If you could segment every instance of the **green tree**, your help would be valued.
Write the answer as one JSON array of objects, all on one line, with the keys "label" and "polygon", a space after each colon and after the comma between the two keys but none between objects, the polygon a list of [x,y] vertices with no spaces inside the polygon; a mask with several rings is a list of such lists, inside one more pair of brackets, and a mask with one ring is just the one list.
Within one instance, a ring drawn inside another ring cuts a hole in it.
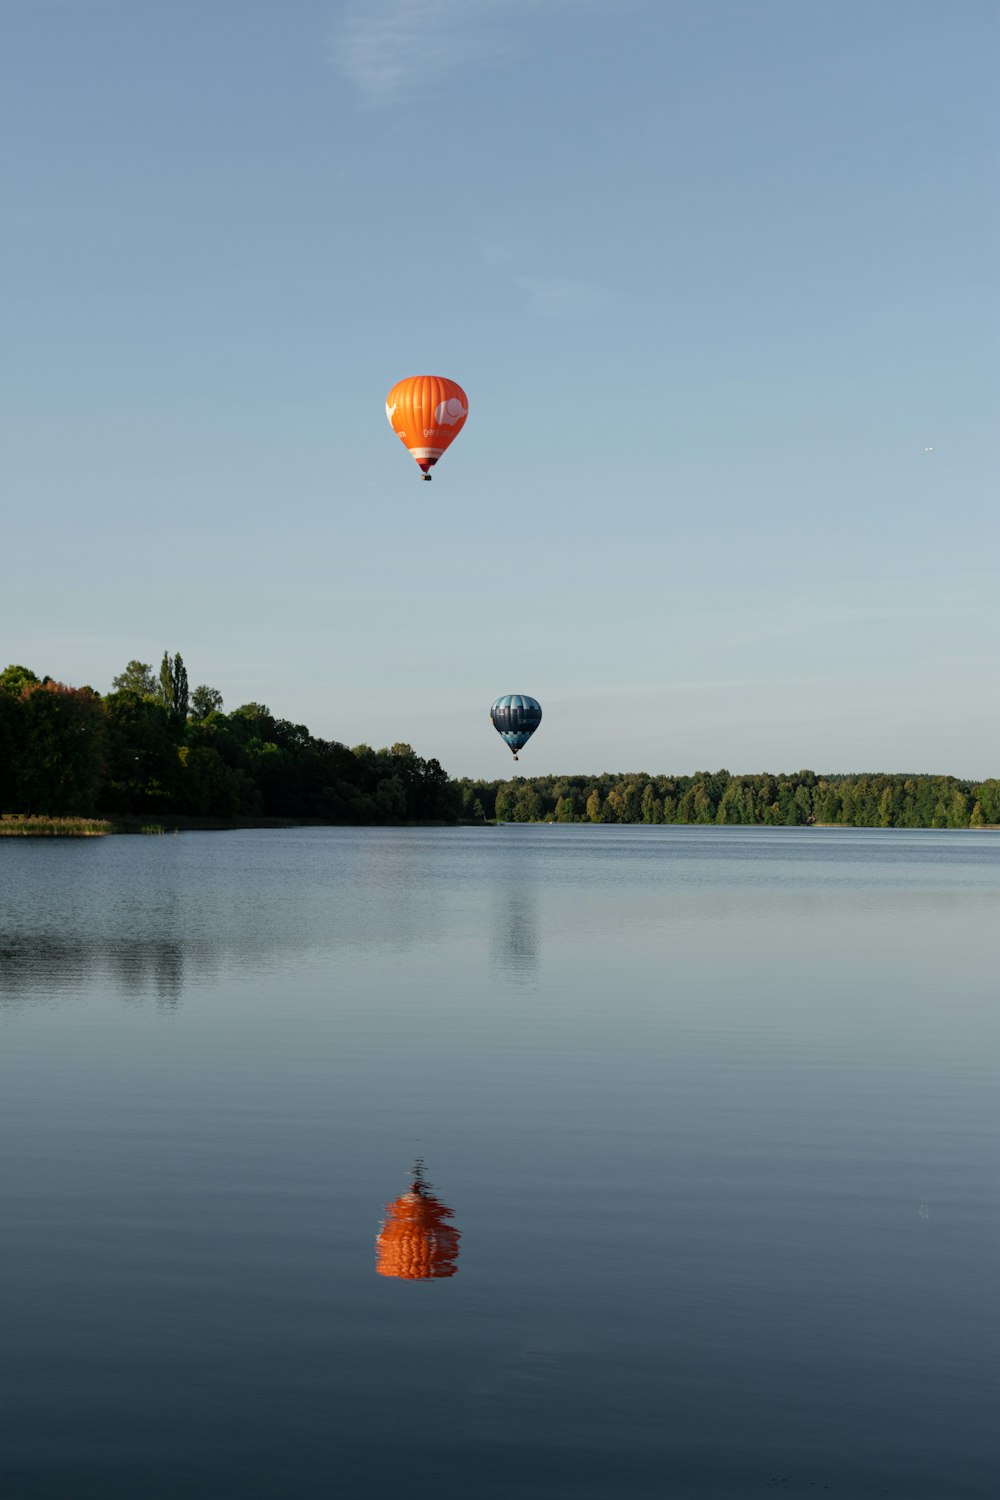
[{"label": "green tree", "polygon": [[821,824],[833,825],[842,821],[843,801],[834,783],[821,782],[817,790],[818,800],[816,804],[816,821]]},{"label": "green tree", "polygon": [[694,805],[695,821],[699,823],[711,823],[715,821],[716,807],[709,788],[705,784],[700,784],[695,788]]},{"label": "green tree", "polygon": [[722,824],[740,824],[753,822],[753,812],[752,797],[748,799],[742,780],[733,779],[728,784],[720,800],[716,815],[716,822]]},{"label": "green tree", "polygon": [[890,828],[894,826],[894,805],[893,790],[891,786],[886,786],[879,801],[878,826],[885,828]]},{"label": "green tree", "polygon": [[586,806],[587,818],[592,823],[599,823],[605,821],[601,795],[599,789],[595,787],[590,793],[587,799]]},{"label": "green tree", "polygon": [[150,664],[143,663],[137,660],[132,660],[127,665],[123,672],[112,680],[112,692],[132,692],[143,697],[157,698],[159,690],[157,681]]},{"label": "green tree", "polygon": [[623,823],[637,823],[642,820],[641,795],[639,788],[634,780],[620,780],[607,794],[606,808],[616,822]]},{"label": "green tree", "polygon": [[190,716],[196,722],[201,722],[207,718],[210,713],[223,711],[223,696],[218,690],[202,683],[193,690],[190,701]]},{"label": "green tree", "polygon": [[0,817],[5,809],[13,810],[16,802],[17,772],[20,759],[20,749],[22,707],[18,699],[0,691]]},{"label": "green tree", "polygon": [[969,826],[970,814],[970,805],[969,798],[957,788],[952,794],[948,814],[948,826],[955,828],[964,828]]},{"label": "green tree", "polygon": [[182,779],[178,747],[169,714],[161,702],[130,689],[109,695],[104,701],[107,736],[105,775],[100,804],[105,810],[125,813],[171,811]]},{"label": "green tree", "polygon": [[23,701],[26,688],[40,684],[36,673],[21,665],[11,664],[0,675],[0,816],[4,809],[14,810],[19,802],[18,775],[22,757],[22,747],[25,715]]},{"label": "green tree", "polygon": [[528,822],[539,821],[545,816],[545,808],[543,799],[540,793],[534,789],[530,781],[525,779],[520,785],[513,806],[512,817],[515,822]]},{"label": "green tree", "polygon": [[782,816],[781,822],[786,826],[798,826],[802,820],[801,811],[795,801],[794,791],[790,783],[785,782],[779,789],[778,803]]},{"label": "green tree", "polygon": [[986,826],[1000,824],[1000,779],[989,779],[977,785],[974,790],[977,799],[980,804]]},{"label": "green tree", "polygon": [[797,821],[803,824],[810,824],[814,821],[812,805],[812,796],[811,785],[815,783],[814,777],[811,784],[802,784],[801,779],[803,775],[811,775],[811,773],[799,773],[800,784],[796,788],[793,799],[799,813]]},{"label": "green tree", "polygon": [[655,812],[656,806],[655,788],[651,781],[647,781],[643,789],[640,807],[641,819],[644,824],[652,824],[656,822]]},{"label": "green tree", "polygon": [[495,805],[495,818],[497,822],[508,822],[512,820],[515,791],[515,785],[508,783],[500,786],[497,791]]},{"label": "green tree", "polygon": [[374,799],[378,822],[393,824],[405,821],[408,807],[407,791],[399,777],[394,775],[381,779],[377,785]]},{"label": "green tree", "polygon": [[242,779],[239,772],[226,764],[221,755],[212,746],[181,747],[179,758],[182,767],[179,791],[179,799],[183,811],[199,816],[223,818],[234,818],[241,811]]},{"label": "green tree", "polygon": [[165,651],[162,659],[159,676],[158,689],[160,698],[175,722],[180,725],[187,719],[189,704],[188,676],[179,652],[172,659],[169,653]]},{"label": "green tree", "polygon": [[7,667],[0,675],[0,695],[13,699],[20,699],[24,694],[26,688],[39,684],[40,680],[34,672],[24,666],[13,664]]},{"label": "green tree", "polygon": [[687,789],[681,799],[678,814],[678,821],[682,823],[705,823],[714,822],[716,818],[716,806],[712,799],[710,790],[704,779],[699,776]]},{"label": "green tree", "polygon": [[627,797],[626,788],[619,784],[613,784],[608,791],[604,802],[603,821],[619,823],[628,821],[627,814]]}]

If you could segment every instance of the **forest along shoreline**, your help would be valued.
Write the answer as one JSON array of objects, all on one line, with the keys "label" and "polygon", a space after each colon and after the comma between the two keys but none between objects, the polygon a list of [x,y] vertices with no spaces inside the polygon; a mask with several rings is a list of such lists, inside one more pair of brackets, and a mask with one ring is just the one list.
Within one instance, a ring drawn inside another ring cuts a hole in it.
[{"label": "forest along shoreline", "polygon": [[424,759],[403,741],[381,749],[317,738],[303,725],[276,717],[261,703],[248,703],[226,714],[221,694],[204,684],[189,694],[183,659],[165,652],[158,677],[144,662],[131,661],[105,696],[88,687],[72,687],[15,664],[0,672],[0,836],[73,836],[318,825],[397,826],[486,825],[505,822],[988,829],[1000,826],[1000,781],[914,773],[758,773],[737,776],[724,769],[681,776],[639,772],[454,780],[436,758]]}]

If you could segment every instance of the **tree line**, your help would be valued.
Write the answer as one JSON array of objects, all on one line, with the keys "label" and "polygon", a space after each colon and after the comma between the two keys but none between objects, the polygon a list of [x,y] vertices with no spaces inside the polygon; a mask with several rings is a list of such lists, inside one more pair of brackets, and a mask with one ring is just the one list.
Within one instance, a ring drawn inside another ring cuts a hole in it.
[{"label": "tree line", "polygon": [[818,775],[808,769],[790,774],[731,775],[726,769],[676,777],[632,773],[591,776],[542,776],[504,781],[460,781],[464,818],[519,822],[686,824],[745,824],[765,826],[837,825],[896,828],[966,828],[1000,824],[1000,780],[969,782],[946,776],[895,774]]},{"label": "tree line", "polygon": [[911,774],[731,774],[726,770],[671,777],[634,773],[453,781],[435,759],[423,760],[406,743],[379,750],[315,738],[306,727],[274,716],[266,706],[250,702],[226,714],[221,693],[205,684],[191,690],[182,657],[165,651],[159,669],[133,659],[104,696],[90,687],[71,687],[15,664],[0,673],[0,811],[48,815],[187,816],[229,820],[271,817],[349,824],[508,822],[803,825],[820,824],[898,828],[962,828],[1000,825],[1000,780],[969,782],[952,777]]},{"label": "tree line", "polygon": [[105,696],[90,687],[71,687],[16,664],[0,673],[0,810],[32,814],[178,815],[229,820],[268,817],[362,824],[457,821],[461,811],[461,793],[436,759],[424,760],[405,743],[378,750],[315,738],[305,726],[273,716],[266,706],[252,702],[225,714],[221,693],[205,684],[190,690],[182,656],[165,652],[158,673],[147,663],[131,660]]}]

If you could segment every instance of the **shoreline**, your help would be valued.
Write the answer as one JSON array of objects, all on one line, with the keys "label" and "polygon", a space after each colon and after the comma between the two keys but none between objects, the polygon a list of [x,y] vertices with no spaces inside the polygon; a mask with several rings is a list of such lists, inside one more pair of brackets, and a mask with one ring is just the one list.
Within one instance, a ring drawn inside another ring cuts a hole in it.
[{"label": "shoreline", "polygon": [[393,824],[343,824],[321,819],[302,819],[259,816],[233,819],[176,815],[161,817],[90,817],[5,814],[0,816],[0,837],[71,837],[158,836],[188,832],[228,832],[254,829],[279,830],[307,827],[355,827],[359,828],[483,826],[421,821]]},{"label": "shoreline", "polygon": [[332,828],[495,828],[500,826],[625,827],[655,826],[685,828],[745,828],[789,827],[800,832],[810,829],[863,829],[870,832],[962,832],[980,833],[1000,832],[1000,824],[986,824],[965,828],[934,828],[929,825],[901,828],[841,823],[817,823],[798,825],[751,823],[732,824],[700,823],[647,824],[634,822],[607,824],[583,820],[563,821],[550,819],[518,820],[459,820],[454,823],[416,822],[385,824],[357,823],[333,823],[326,820],[257,817],[227,820],[207,817],[179,816],[163,819],[81,817],[7,814],[0,817],[0,838],[62,838],[136,836],[160,836],[190,832],[231,832],[257,829],[280,830],[308,827]]}]

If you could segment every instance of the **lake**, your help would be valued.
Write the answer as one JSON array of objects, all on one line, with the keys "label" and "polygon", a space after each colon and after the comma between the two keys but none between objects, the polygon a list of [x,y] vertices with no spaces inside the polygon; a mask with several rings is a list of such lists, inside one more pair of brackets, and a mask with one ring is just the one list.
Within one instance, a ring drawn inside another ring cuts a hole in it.
[{"label": "lake", "polygon": [[790,1496],[950,1500],[997,1491],[997,1004],[1000,868],[996,835],[940,831],[514,825],[479,829],[300,829],[76,840],[0,840],[0,1491],[7,1500],[244,1500],[338,1496],[574,1500]]}]

